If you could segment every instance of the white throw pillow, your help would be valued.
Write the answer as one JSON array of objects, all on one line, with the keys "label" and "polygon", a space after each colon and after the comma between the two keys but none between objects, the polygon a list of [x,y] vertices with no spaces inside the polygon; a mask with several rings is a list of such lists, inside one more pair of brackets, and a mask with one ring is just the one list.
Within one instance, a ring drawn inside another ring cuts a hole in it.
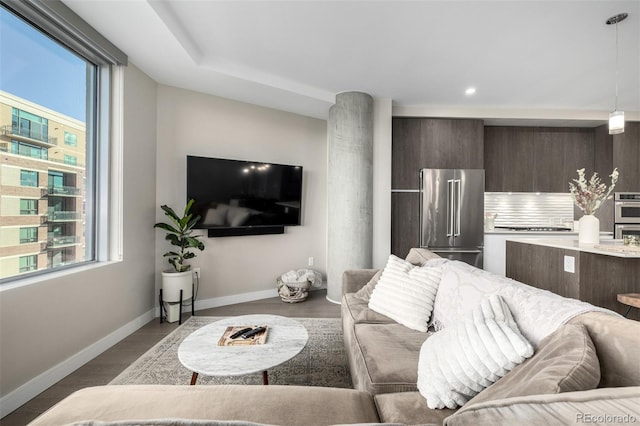
[{"label": "white throw pillow", "polygon": [[472,314],[463,321],[436,333],[426,340],[421,349],[419,358],[417,387],[420,393],[426,398],[428,407],[434,409],[449,408],[453,409],[463,405],[481,391],[496,381],[533,354],[533,348],[520,332],[507,305],[499,295],[490,295],[485,298],[472,310]]},{"label": "white throw pillow", "polygon": [[437,262],[436,266],[431,266],[431,260],[424,266],[416,266],[395,256],[391,255],[371,295],[368,305],[370,309],[386,316],[407,327],[417,331],[426,332],[431,314],[442,271],[442,262]]}]

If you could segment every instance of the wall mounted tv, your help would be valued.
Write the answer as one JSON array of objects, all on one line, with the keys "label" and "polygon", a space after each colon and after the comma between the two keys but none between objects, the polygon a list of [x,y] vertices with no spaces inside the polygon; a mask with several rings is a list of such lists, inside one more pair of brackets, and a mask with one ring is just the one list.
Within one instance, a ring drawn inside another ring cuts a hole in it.
[{"label": "wall mounted tv", "polygon": [[284,233],[284,226],[295,226],[301,224],[302,181],[303,171],[302,166],[276,164],[263,162],[187,156],[187,199],[195,199],[193,211],[202,217],[195,228],[208,229],[209,237],[270,234]]}]

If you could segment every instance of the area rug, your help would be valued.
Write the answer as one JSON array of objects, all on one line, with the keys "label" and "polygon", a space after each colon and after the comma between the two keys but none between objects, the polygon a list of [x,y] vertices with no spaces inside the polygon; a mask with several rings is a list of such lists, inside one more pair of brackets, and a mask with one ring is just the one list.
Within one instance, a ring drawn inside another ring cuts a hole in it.
[{"label": "area rug", "polygon": [[[293,385],[322,386],[348,388],[352,387],[350,374],[344,349],[340,318],[295,318],[307,328],[309,336],[307,344],[300,354],[283,364],[268,371],[270,385]],[[190,318],[179,327],[144,354],[108,384],[113,385],[146,384],[161,384],[182,385],[189,384],[192,373],[181,364],[177,354],[180,343],[191,333],[199,328],[222,318],[197,316]],[[235,384],[258,385],[262,384],[262,373],[232,377],[209,377],[202,375],[198,378],[197,385],[226,384]]]}]

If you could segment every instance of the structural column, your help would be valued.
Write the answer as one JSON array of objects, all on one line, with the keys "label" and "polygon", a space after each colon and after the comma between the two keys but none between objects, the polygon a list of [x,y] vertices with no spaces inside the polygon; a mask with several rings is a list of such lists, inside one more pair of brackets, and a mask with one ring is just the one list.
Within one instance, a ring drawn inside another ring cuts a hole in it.
[{"label": "structural column", "polygon": [[372,268],[373,218],[373,98],[368,94],[356,92],[346,92],[336,95],[336,104],[329,109],[328,130],[328,187],[327,284],[327,299],[340,304],[341,297],[342,273],[348,269]]}]

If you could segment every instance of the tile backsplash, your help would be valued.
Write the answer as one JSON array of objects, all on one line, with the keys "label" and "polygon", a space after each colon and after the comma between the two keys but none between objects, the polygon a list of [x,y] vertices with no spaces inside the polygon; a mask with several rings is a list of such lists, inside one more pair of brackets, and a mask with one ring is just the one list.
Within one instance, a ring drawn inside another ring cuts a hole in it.
[{"label": "tile backsplash", "polygon": [[565,223],[572,223],[574,218],[574,209],[571,194],[567,193],[520,193],[486,192],[484,208],[486,214],[490,212],[498,214],[495,220],[495,226],[561,226]]}]

